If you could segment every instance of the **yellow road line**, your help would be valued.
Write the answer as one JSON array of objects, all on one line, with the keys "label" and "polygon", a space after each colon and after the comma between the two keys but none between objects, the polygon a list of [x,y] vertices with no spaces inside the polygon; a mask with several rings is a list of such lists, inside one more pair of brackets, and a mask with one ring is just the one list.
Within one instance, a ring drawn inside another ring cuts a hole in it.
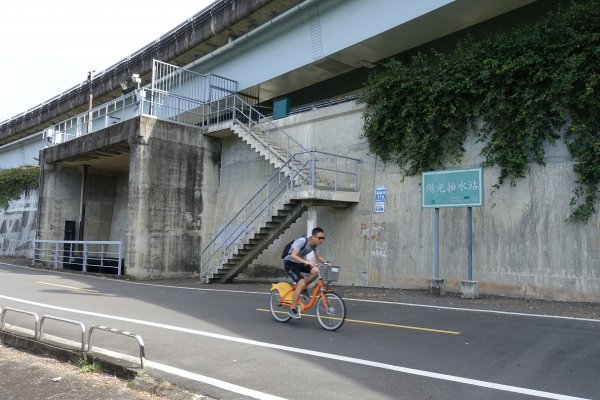
[{"label": "yellow road line", "polygon": [[97,290],[82,288],[75,287],[62,285],[45,282],[40,281],[36,281],[36,283],[52,286],[60,287],[65,288],[83,291],[98,293],[98,291]]},{"label": "yellow road line", "polygon": [[[461,332],[455,331],[444,330],[429,328],[427,328],[412,326],[395,324],[369,321],[351,319],[347,319],[344,321],[349,322],[358,323],[372,325],[383,326],[397,328],[416,330],[423,331],[448,334],[457,335],[461,334]],[[316,318],[316,316],[311,314],[302,314],[302,317],[309,317]],[[267,309],[262,309],[260,308],[256,311],[271,312]],[[285,313],[287,312],[281,311],[280,313]]]}]

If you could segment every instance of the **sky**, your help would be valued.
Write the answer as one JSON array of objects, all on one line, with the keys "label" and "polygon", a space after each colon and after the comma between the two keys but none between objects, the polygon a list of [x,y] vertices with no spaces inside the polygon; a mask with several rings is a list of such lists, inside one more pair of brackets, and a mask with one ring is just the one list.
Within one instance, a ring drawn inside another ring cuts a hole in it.
[{"label": "sky", "polygon": [[0,17],[0,123],[46,101],[86,80],[89,70],[102,71],[147,45],[210,5],[215,0],[178,0],[166,1],[146,0],[142,2],[127,0],[104,0],[96,2],[69,0],[20,0],[4,2]]}]

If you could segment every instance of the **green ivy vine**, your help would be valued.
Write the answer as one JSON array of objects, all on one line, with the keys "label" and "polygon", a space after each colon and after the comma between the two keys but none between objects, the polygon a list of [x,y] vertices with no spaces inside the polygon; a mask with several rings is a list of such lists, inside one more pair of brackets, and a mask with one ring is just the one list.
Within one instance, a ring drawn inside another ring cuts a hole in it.
[{"label": "green ivy vine", "polygon": [[19,199],[23,192],[29,190],[37,188],[39,180],[39,167],[35,166],[23,167],[0,170],[0,208],[6,208],[9,201]]},{"label": "green ivy vine", "polygon": [[600,189],[600,0],[572,2],[569,7],[548,14],[534,23],[478,39],[468,38],[459,42],[454,50],[446,53],[433,51],[427,55],[420,53],[405,62],[393,59],[387,63],[384,70],[371,74],[358,101],[366,105],[363,136],[368,142],[371,152],[381,157],[383,161],[396,163],[409,176],[428,170],[440,169],[447,163],[458,164],[464,154],[464,143],[470,128],[483,145],[484,167],[499,166],[500,172],[496,188],[507,181],[514,187],[517,179],[524,178],[532,161],[544,165],[544,144],[564,139],[574,160],[574,171],[577,177],[576,187],[571,202],[571,220],[587,222],[593,214]]}]

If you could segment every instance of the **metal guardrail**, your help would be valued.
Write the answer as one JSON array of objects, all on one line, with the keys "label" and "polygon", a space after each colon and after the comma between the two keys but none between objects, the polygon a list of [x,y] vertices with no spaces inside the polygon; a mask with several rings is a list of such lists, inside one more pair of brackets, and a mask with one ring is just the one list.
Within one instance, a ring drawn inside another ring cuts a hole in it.
[{"label": "metal guardrail", "polygon": [[219,266],[222,261],[226,259],[230,251],[249,235],[259,229],[263,222],[267,220],[284,199],[284,196],[294,190],[311,188],[325,190],[359,192],[359,177],[358,172],[360,160],[317,151],[308,151],[292,156],[281,169],[288,168],[292,171],[287,177],[278,170],[225,225],[212,239],[201,253],[200,268],[200,279],[205,278],[210,271]]},{"label": "metal guardrail", "polygon": [[213,74],[202,74],[154,59],[153,63],[151,87],[152,91],[156,93],[166,93],[171,94],[205,103],[213,101],[237,92],[238,85],[236,81]]},{"label": "metal guardrail", "polygon": [[101,272],[105,269],[115,271],[117,275],[123,275],[123,247],[121,241],[80,241],[58,240],[34,240],[32,263],[44,262],[52,265],[54,269],[63,269],[67,266],[74,266],[81,267],[82,272],[88,272],[90,267],[97,268]]},{"label": "metal guardrail", "polygon": [[38,336],[39,318],[37,313],[15,308],[6,307],[2,310],[0,320],[0,329],[5,330],[5,319],[7,311],[11,311],[14,312],[33,316],[34,320],[34,333],[33,337],[35,340]]},{"label": "metal guardrail", "polygon": [[38,340],[43,341],[44,333],[44,320],[49,319],[67,323],[77,325],[81,328],[81,351],[84,352],[85,350],[85,327],[82,322],[49,315],[43,315],[40,320],[39,325],[39,332],[37,336]]},{"label": "metal guardrail", "polygon": [[[62,143],[124,121],[131,119],[140,114],[141,110],[141,105],[140,101],[145,94],[144,89],[140,89],[122,96],[116,99],[96,107],[91,110],[91,112],[87,111],[53,125],[42,131],[43,140],[48,142],[50,146]],[[88,124],[91,115],[92,124]]]},{"label": "metal guardrail", "polygon": [[224,97],[217,101],[210,102],[205,108],[205,118],[202,125],[207,126],[226,122],[233,121],[254,136],[264,144],[267,150],[271,152],[271,146],[277,146],[276,151],[283,161],[289,159],[292,155],[310,151],[293,138],[247,101],[243,99],[240,95],[233,94],[230,96]]},{"label": "metal guardrail", "polygon": [[145,355],[144,344],[142,339],[140,335],[130,332],[118,329],[100,325],[92,325],[89,330],[88,337],[88,344],[87,353],[91,352],[93,347],[92,340],[92,332],[96,329],[117,334],[129,337],[135,338],[138,342],[140,354],[140,363],[142,370],[144,367],[144,361]]},{"label": "metal guardrail", "polygon": [[200,74],[159,61],[154,59],[151,86],[139,88],[118,98],[91,109],[47,128],[42,133],[43,140],[47,141],[50,145],[60,144],[78,137],[104,129],[115,124],[126,121],[140,115],[146,115],[187,125],[200,126],[205,122],[208,108],[206,105],[237,93],[237,82],[214,74]]},{"label": "metal guardrail", "polygon": [[49,319],[76,325],[80,327],[81,331],[81,351],[85,353],[90,353],[93,348],[92,339],[94,330],[100,330],[117,334],[133,338],[137,341],[139,347],[140,363],[141,368],[144,368],[145,350],[144,342],[140,335],[128,331],[95,324],[90,326],[87,339],[87,349],[85,338],[85,327],[83,323],[79,321],[53,316],[47,315],[43,315],[40,320],[37,313],[25,310],[9,307],[0,308],[0,331],[4,331],[6,314],[9,311],[33,316],[34,320],[34,334],[32,338],[36,340],[43,341],[44,335],[44,322]]}]

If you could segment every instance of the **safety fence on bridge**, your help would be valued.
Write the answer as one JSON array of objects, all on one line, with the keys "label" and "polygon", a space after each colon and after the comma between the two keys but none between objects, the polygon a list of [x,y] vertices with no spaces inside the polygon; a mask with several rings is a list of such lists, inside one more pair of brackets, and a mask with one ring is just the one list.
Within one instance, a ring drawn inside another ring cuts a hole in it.
[{"label": "safety fence on bridge", "polygon": [[214,74],[201,74],[159,61],[154,59],[151,84],[147,87],[139,87],[139,76],[135,78],[138,88],[125,89],[124,95],[46,128],[42,133],[43,140],[48,142],[49,146],[56,145],[106,128],[142,115],[154,117],[196,127],[203,124],[205,120],[204,116],[212,103],[226,97],[237,93],[237,82],[233,80]]}]

